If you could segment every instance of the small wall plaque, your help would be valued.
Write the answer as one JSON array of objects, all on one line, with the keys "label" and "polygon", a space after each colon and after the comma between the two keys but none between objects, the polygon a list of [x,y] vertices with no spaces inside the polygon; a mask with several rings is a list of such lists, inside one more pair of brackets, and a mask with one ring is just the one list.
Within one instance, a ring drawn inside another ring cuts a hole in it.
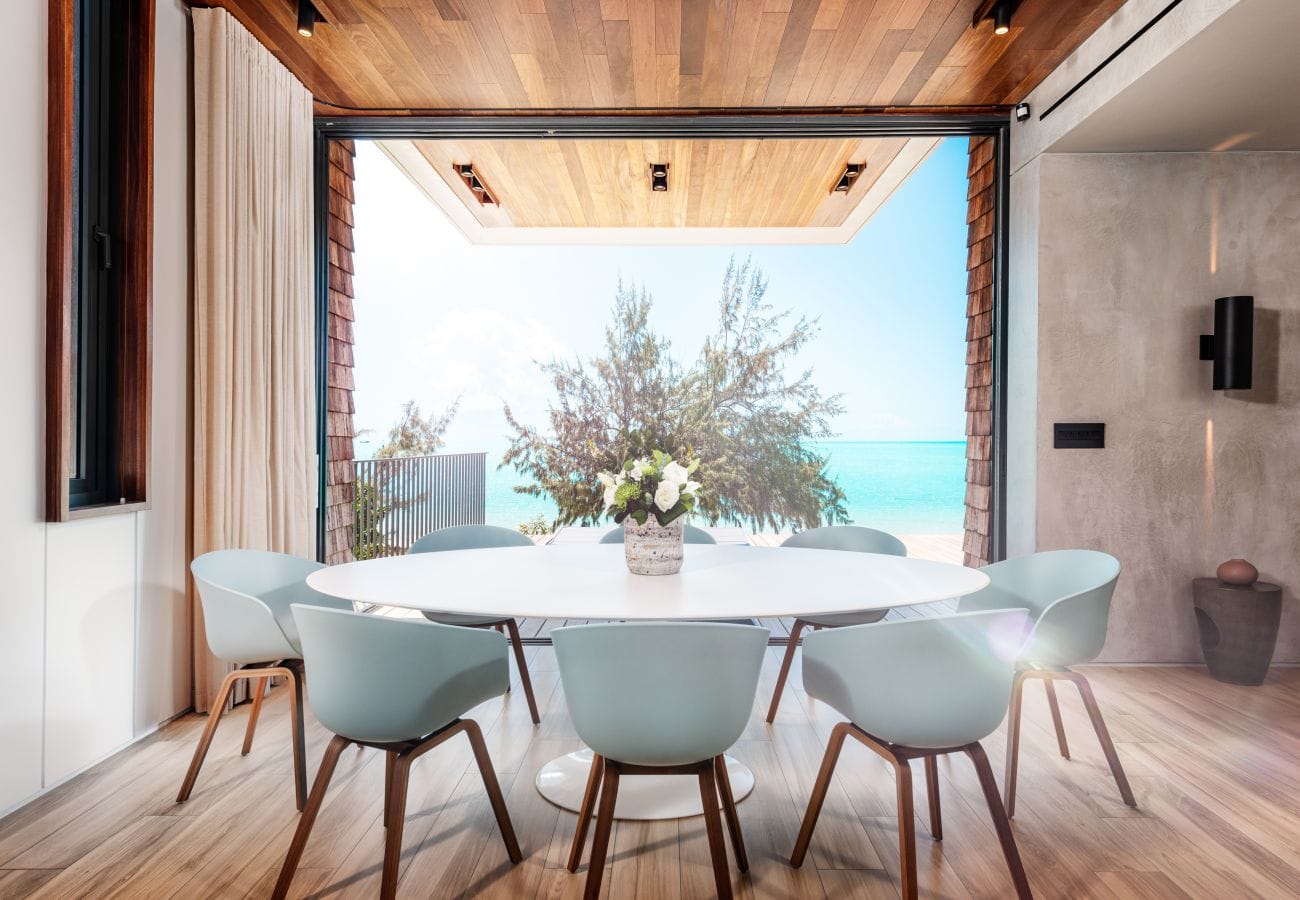
[{"label": "small wall plaque", "polygon": [[1105,447],[1105,423],[1054,423],[1054,449],[1100,449]]}]

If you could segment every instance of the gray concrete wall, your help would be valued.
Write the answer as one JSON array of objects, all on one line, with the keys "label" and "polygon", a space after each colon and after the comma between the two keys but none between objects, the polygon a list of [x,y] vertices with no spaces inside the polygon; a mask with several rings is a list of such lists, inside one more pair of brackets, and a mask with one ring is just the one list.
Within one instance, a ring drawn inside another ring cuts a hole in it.
[{"label": "gray concrete wall", "polygon": [[[1200,661],[1189,583],[1229,557],[1242,556],[1257,564],[1264,578],[1288,586],[1276,661],[1300,661],[1300,366],[1300,153],[1041,155],[1039,173],[1017,172],[1022,196],[1012,202],[1036,213],[1038,253],[1032,254],[1033,230],[1019,236],[1012,283],[1020,282],[1020,309],[1031,303],[1023,279],[1036,289],[1036,548],[1089,547],[1115,553],[1124,564],[1103,659],[1113,661]],[[1212,392],[1209,364],[1197,359],[1197,336],[1212,329],[1212,300],[1227,294],[1253,294],[1256,299],[1256,353],[1253,391]],[[1050,432],[1055,421],[1105,421],[1108,430],[1105,450],[1053,450]],[[1030,324],[1023,311],[1013,336]],[[1034,406],[1032,398],[1020,404],[1021,416]]]},{"label": "gray concrete wall", "polygon": [[1007,321],[1007,482],[1006,499],[1007,556],[1015,557],[1035,552],[1037,507],[1036,484],[1037,473],[1038,287],[1039,207],[1041,181],[1041,160],[1037,158],[1011,176],[1009,212],[1009,256],[1010,260]]}]

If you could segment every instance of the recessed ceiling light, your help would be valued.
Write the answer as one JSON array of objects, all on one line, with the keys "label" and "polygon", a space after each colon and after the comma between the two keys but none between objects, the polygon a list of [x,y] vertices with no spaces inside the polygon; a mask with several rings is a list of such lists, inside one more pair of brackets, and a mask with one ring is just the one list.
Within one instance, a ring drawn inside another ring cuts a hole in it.
[{"label": "recessed ceiling light", "polygon": [[498,205],[495,196],[486,186],[475,170],[472,164],[454,164],[453,169],[480,204],[485,205]]},{"label": "recessed ceiling light", "polygon": [[832,193],[837,192],[845,192],[849,191],[855,179],[859,177],[864,168],[864,164],[855,164],[849,163],[845,168],[836,182],[832,189]]},{"label": "recessed ceiling light", "polygon": [[657,192],[664,192],[668,190],[668,173],[669,165],[666,163],[653,163],[650,165],[651,181],[651,190]]}]

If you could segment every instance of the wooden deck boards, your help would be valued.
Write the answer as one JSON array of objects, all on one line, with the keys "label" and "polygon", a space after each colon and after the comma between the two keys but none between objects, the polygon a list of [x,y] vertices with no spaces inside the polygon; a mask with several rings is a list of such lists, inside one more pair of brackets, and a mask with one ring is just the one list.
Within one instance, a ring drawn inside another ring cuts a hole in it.
[{"label": "wooden deck boards", "polygon": [[[1013,825],[1036,896],[1041,898],[1292,897],[1300,893],[1300,815],[1294,803],[1300,777],[1300,669],[1276,669],[1259,689],[1219,685],[1199,668],[1087,668],[1139,801],[1136,811],[1121,804],[1077,696],[1061,694],[1073,760],[1059,758],[1042,690],[1027,690],[1018,815]],[[172,800],[205,719],[189,715],[0,821],[0,897],[267,897],[294,826],[285,688],[276,688],[267,701],[252,754],[238,756],[248,707],[239,707],[221,727],[191,802],[177,806]],[[421,760],[414,770],[399,897],[567,898],[580,896],[583,878],[561,868],[575,817],[548,804],[532,788],[536,771],[546,761],[579,745],[565,709],[551,648],[528,649],[543,724],[533,728],[520,691],[484,704],[471,713],[484,730],[526,858],[519,866],[508,866],[465,741],[453,741]],[[739,809],[752,864],[749,876],[735,875],[736,896],[753,898],[898,897],[894,792],[890,771],[861,747],[846,746],[809,859],[801,870],[785,863],[835,712],[804,695],[797,665],[775,725],[762,722],[781,652],[770,649],[750,722],[733,752],[754,768],[759,785]],[[295,883],[294,897],[374,897],[381,851],[382,759],[373,749],[346,752]],[[918,868],[923,897],[992,898],[1008,896],[1010,885],[970,767],[956,757],[940,761],[946,839],[931,841],[922,812],[917,824]],[[710,870],[698,819],[658,823],[618,823],[605,881],[610,899],[711,897]],[[328,735],[309,717],[308,760],[313,773]],[[1005,749],[1000,731],[984,743],[999,775]]]}]

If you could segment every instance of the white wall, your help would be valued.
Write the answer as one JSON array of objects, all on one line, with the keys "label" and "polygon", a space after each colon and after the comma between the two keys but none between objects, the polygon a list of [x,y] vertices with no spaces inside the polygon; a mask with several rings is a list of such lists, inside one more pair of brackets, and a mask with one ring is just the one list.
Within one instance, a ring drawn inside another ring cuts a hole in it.
[{"label": "white wall", "polygon": [[15,806],[146,733],[190,704],[189,621],[185,594],[188,535],[188,375],[189,219],[188,12],[182,0],[158,0],[155,112],[155,208],[153,430],[149,511],[58,525],[43,524],[43,483],[47,16],[47,0],[8,0],[0,19],[0,83],[7,85],[8,132],[0,144],[0,166],[6,175],[4,214],[0,219],[0,271],[5,272],[6,351],[0,354],[0,382],[6,389],[4,441],[0,442],[0,469],[6,473],[0,498],[0,702],[0,812]]}]

